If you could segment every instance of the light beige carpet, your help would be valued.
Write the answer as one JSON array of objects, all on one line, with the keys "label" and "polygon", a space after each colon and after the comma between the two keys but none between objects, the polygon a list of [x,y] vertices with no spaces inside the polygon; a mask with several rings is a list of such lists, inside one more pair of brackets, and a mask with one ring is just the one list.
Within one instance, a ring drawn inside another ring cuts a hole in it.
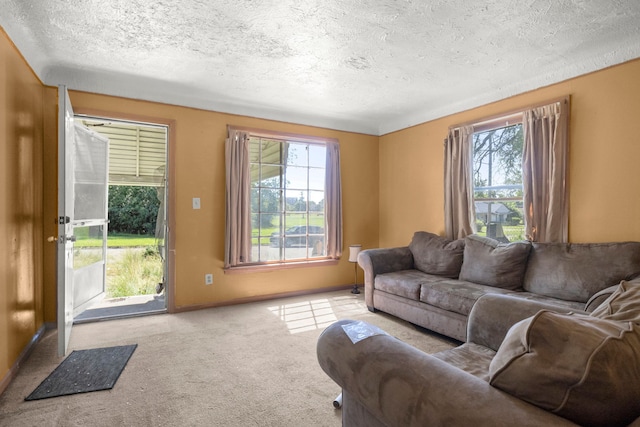
[{"label": "light beige carpet", "polygon": [[381,313],[369,313],[361,295],[353,295],[347,290],[168,315],[167,314],[77,325],[73,328],[69,351],[128,344],[139,344],[113,389],[29,402],[23,401],[63,359],[56,356],[56,331],[49,331],[37,346],[7,390],[0,397],[0,426],[201,426],[341,426],[341,413],[331,405],[341,389],[319,368],[316,357],[316,339],[326,326],[339,319],[349,318],[368,321],[400,339],[429,353],[451,348],[455,343],[440,336],[419,331],[410,324]]}]

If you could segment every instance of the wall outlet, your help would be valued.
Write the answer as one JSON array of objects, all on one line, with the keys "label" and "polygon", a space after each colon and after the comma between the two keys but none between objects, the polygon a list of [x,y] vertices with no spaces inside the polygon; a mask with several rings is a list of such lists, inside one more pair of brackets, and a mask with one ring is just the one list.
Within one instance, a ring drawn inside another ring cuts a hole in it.
[{"label": "wall outlet", "polygon": [[212,285],[213,283],[213,274],[205,274],[205,285]]},{"label": "wall outlet", "polygon": [[200,209],[201,205],[200,204],[200,198],[193,198],[192,201],[192,205],[193,209]]}]

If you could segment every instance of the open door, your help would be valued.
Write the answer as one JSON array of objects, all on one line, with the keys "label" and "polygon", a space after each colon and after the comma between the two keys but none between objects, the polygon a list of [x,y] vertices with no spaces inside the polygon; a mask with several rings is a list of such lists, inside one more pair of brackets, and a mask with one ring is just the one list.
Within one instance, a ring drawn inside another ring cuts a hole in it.
[{"label": "open door", "polygon": [[58,186],[57,297],[58,356],[62,356],[66,354],[75,312],[83,306],[104,293],[106,278],[107,191],[108,161],[108,139],[74,122],[74,115],[66,87],[60,85],[58,93],[58,159],[59,163]]},{"label": "open door", "polygon": [[58,341],[58,356],[65,356],[73,322],[73,242],[76,238],[73,234],[72,218],[73,214],[73,182],[71,176],[73,159],[74,135],[73,123],[74,115],[66,87],[60,86],[58,91],[58,223],[57,274],[57,319]]}]

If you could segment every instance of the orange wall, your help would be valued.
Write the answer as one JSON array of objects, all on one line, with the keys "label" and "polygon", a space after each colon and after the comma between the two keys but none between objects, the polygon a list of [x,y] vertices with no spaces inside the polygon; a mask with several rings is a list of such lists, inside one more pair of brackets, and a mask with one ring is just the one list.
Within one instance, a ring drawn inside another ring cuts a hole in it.
[{"label": "orange wall", "polygon": [[43,268],[43,238],[42,221],[43,176],[42,171],[43,157],[43,87],[4,32],[0,29],[0,273],[0,384],[23,350],[43,323]]},{"label": "orange wall", "polygon": [[640,156],[640,59],[484,106],[382,136],[379,141],[380,171],[380,247],[407,245],[414,231],[425,230],[444,234],[443,163],[443,142],[449,126],[463,123],[507,112],[567,95],[571,95],[569,175],[570,212],[569,217],[569,240],[573,242],[598,242],[628,240],[640,240],[640,179],[638,172]]},{"label": "orange wall", "polygon": [[[174,169],[174,210],[173,247],[175,255],[174,285],[175,305],[178,309],[192,306],[216,304],[235,300],[303,290],[311,290],[353,283],[353,265],[344,258],[335,266],[295,268],[277,271],[234,274],[223,274],[225,218],[225,181],[224,144],[227,124],[317,136],[338,138],[340,144],[343,196],[344,246],[360,242],[365,248],[378,246],[378,164],[377,137],[219,113],[201,110],[72,91],[70,96],[75,112],[93,112],[97,109],[114,118],[136,118],[172,124],[171,128],[175,137],[170,142],[170,163]],[[47,179],[46,192],[55,192],[54,176],[52,171],[51,179]],[[201,197],[201,210],[192,210],[192,197]],[[204,286],[205,273],[214,273],[213,286]],[[55,295],[50,287],[56,284],[48,284],[47,295]],[[52,302],[47,299],[48,311]]]}]

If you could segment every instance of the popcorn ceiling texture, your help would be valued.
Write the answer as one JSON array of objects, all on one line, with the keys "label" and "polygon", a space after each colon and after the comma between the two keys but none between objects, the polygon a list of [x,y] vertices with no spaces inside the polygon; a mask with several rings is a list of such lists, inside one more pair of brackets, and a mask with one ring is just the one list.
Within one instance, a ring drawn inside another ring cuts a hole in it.
[{"label": "popcorn ceiling texture", "polygon": [[179,0],[49,1],[0,0],[0,23],[45,85],[65,84],[74,89],[374,134],[383,134],[640,57],[640,3],[636,0],[590,1],[584,0],[493,0],[473,3],[466,0],[262,0]]}]

